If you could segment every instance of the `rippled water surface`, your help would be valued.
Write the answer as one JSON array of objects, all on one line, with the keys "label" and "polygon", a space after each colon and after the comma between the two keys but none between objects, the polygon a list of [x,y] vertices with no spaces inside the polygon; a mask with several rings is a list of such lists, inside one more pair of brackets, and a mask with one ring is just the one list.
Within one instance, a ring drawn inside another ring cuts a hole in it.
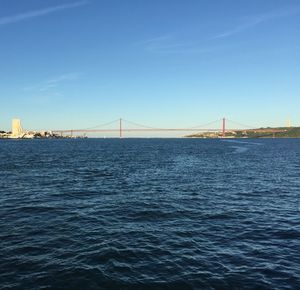
[{"label": "rippled water surface", "polygon": [[288,139],[246,140],[146,139],[86,139],[82,140],[0,140],[0,289],[300,289],[300,213],[299,209],[300,187],[300,140]]}]

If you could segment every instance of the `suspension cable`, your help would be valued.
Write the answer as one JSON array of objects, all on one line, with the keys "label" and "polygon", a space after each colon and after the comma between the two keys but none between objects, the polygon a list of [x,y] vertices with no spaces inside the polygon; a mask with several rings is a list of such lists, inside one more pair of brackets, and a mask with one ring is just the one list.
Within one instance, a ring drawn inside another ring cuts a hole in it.
[{"label": "suspension cable", "polygon": [[234,124],[244,127],[251,129],[255,128],[255,126],[251,126],[247,125],[237,122],[227,119],[225,120],[228,121]]},{"label": "suspension cable", "polygon": [[161,128],[153,127],[152,127],[145,125],[137,123],[124,119],[121,120],[124,121],[130,124],[140,127],[142,127],[150,129],[159,129]]},{"label": "suspension cable", "polygon": [[84,130],[89,130],[101,127],[107,126],[114,123],[118,122],[120,119],[118,119],[105,123],[95,126],[87,128],[81,129]]},{"label": "suspension cable", "polygon": [[208,126],[215,123],[223,121],[221,120],[223,119],[219,119],[208,123],[197,126],[187,128],[190,129],[199,128]]}]

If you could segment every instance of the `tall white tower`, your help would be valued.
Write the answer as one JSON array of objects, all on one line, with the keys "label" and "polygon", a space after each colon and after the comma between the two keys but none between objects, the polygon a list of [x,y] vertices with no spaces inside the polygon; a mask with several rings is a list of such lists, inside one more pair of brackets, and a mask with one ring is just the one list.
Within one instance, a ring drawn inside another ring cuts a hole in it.
[{"label": "tall white tower", "polygon": [[13,119],[12,122],[12,136],[14,137],[18,137],[22,135],[23,131],[21,124],[21,120],[19,119]]}]

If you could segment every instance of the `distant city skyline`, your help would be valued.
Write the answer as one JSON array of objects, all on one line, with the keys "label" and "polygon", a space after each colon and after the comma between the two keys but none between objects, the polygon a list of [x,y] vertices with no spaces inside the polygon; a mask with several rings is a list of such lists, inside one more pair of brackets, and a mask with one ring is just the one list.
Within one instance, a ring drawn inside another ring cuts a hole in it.
[{"label": "distant city skyline", "polygon": [[1,38],[0,55],[0,130],[10,130],[12,118],[21,118],[25,129],[55,129],[86,128],[120,118],[124,118],[154,127],[188,127],[220,119],[224,117],[255,126],[286,126],[289,119],[294,126],[300,126],[300,40],[298,36],[300,27],[300,2],[296,0],[257,0],[249,1],[227,0],[193,0],[187,1],[171,0],[133,1],[109,0],[57,0],[47,1],[29,0],[25,1],[11,0],[0,0],[0,34]]}]

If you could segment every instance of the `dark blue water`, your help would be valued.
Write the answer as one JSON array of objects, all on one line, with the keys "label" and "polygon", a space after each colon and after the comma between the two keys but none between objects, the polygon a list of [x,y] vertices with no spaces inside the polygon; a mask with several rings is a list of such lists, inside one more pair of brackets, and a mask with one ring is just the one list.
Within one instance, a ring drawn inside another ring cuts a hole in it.
[{"label": "dark blue water", "polygon": [[77,140],[0,140],[0,289],[300,289],[300,140],[282,139],[235,141],[183,139],[98,139]]}]

